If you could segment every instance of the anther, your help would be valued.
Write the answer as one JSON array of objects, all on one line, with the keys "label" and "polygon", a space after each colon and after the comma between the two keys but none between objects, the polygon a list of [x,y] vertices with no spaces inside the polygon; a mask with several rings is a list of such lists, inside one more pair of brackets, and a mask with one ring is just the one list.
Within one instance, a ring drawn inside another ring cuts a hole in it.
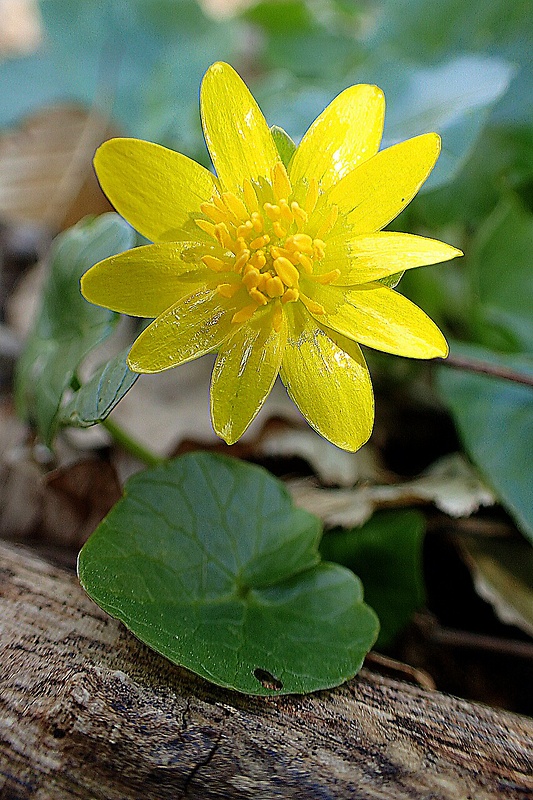
[{"label": "anther", "polygon": [[311,275],[313,271],[313,263],[311,258],[307,255],[303,253],[299,252],[298,255],[298,260],[300,264],[304,270],[307,274]]},{"label": "anther", "polygon": [[291,204],[291,209],[296,219],[297,224],[299,228],[304,226],[308,221],[308,216],[304,209],[303,210],[295,200]]},{"label": "anther", "polygon": [[264,247],[270,242],[270,238],[267,233],[250,242],[250,249],[259,249]]},{"label": "anther", "polygon": [[285,304],[285,303],[297,301],[299,298],[299,291],[295,288],[288,288],[285,292],[281,298],[281,302]]},{"label": "anther", "polygon": [[285,287],[280,277],[276,276],[267,278],[265,286],[265,291],[271,298],[280,297],[284,294]]},{"label": "anther", "polygon": [[293,287],[298,285],[299,276],[299,272],[293,264],[287,259],[283,257],[279,257],[274,260],[273,265],[276,272],[286,286]]},{"label": "anther", "polygon": [[287,231],[284,229],[279,221],[277,221],[272,224],[273,231],[278,238],[282,238],[286,236]]},{"label": "anther", "polygon": [[[294,248],[306,253],[309,255],[313,254],[312,238],[308,235],[303,233],[298,233],[291,237],[290,236],[291,246],[295,245]],[[288,239],[285,246],[289,246],[289,241]]]},{"label": "anther", "polygon": [[251,215],[251,220],[254,230],[258,233],[262,233],[263,229],[263,219],[260,213],[254,211]]},{"label": "anther", "polygon": [[242,201],[232,192],[226,192],[222,194],[224,202],[229,210],[241,221],[247,220],[249,215],[246,207]]},{"label": "anther", "polygon": [[336,280],[341,275],[341,271],[338,269],[334,269],[327,273],[322,274],[318,275],[312,275],[312,280],[320,284],[324,285],[329,284]]},{"label": "anther", "polygon": [[268,302],[268,298],[260,291],[256,288],[252,288],[249,292],[250,297],[260,306],[266,305]]},{"label": "anther", "polygon": [[315,259],[320,260],[324,258],[325,252],[325,246],[326,248],[325,242],[318,238],[313,239],[313,250]]},{"label": "anther", "polygon": [[247,263],[250,255],[250,251],[245,248],[235,260],[233,268],[235,272],[239,273]]},{"label": "anther", "polygon": [[257,304],[252,304],[247,306],[246,306],[234,314],[231,320],[231,322],[236,324],[245,322],[249,320],[253,315],[258,308]]},{"label": "anther", "polygon": [[269,219],[273,221],[279,220],[281,216],[281,210],[279,206],[271,204],[266,202],[263,207],[264,210]]},{"label": "anther", "polygon": [[198,227],[206,233],[211,236],[216,240],[217,238],[215,231],[215,225],[212,223],[202,219],[196,219],[195,222]]},{"label": "anther", "polygon": [[243,184],[243,188],[244,198],[248,209],[254,212],[258,210],[259,206],[257,198],[256,193],[250,180],[245,179]]},{"label": "anther", "polygon": [[256,250],[252,255],[250,259],[250,263],[259,270],[263,268],[266,264],[266,259],[265,254],[263,250]]},{"label": "anther", "polygon": [[246,271],[242,278],[242,282],[248,290],[254,289],[259,285],[260,281],[260,274],[258,270],[252,268],[252,269]]},{"label": "anther", "polygon": [[210,255],[205,255],[200,259],[207,267],[215,272],[220,272],[228,269],[228,265],[220,259]]},{"label": "anther", "polygon": [[246,222],[238,227],[236,233],[238,237],[244,237],[248,236],[253,229],[253,225],[251,221],[247,220]]},{"label": "anther", "polygon": [[294,217],[290,207],[288,203],[285,199],[281,199],[279,205],[282,219],[290,226],[294,221]]},{"label": "anther", "polygon": [[221,222],[225,220],[226,214],[219,209],[212,203],[205,202],[200,205],[201,211],[207,216],[215,223]]},{"label": "anther", "polygon": [[232,240],[227,227],[225,223],[222,222],[215,225],[214,230],[215,236],[219,243],[224,247],[231,249],[234,244]]},{"label": "anther", "polygon": [[239,289],[240,285],[235,283],[231,284],[229,282],[224,284],[219,284],[216,288],[217,292],[222,296],[229,299],[233,297]]},{"label": "anther", "polygon": [[275,164],[271,171],[272,183],[275,197],[279,200],[288,198],[292,192],[292,188],[285,167],[281,161]]},{"label": "anther", "polygon": [[320,315],[325,314],[325,308],[320,304],[307,297],[304,295],[300,295],[302,301],[310,313]]},{"label": "anther", "polygon": [[287,258],[292,264],[296,265],[298,262],[298,251],[292,251],[292,252],[285,248],[278,246],[271,246],[269,250],[271,257],[274,259],[281,257]]}]

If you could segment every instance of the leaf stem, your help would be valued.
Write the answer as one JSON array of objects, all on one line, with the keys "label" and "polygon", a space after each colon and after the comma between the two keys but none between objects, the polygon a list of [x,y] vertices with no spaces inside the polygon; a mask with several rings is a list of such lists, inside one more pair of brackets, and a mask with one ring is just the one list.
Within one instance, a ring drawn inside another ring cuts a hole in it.
[{"label": "leaf stem", "polygon": [[462,356],[450,355],[445,359],[435,359],[438,363],[451,368],[455,368],[486,375],[520,384],[526,386],[533,387],[533,377],[513,369],[501,366],[497,366],[489,362]]},{"label": "leaf stem", "polygon": [[122,448],[149,467],[155,466],[164,463],[165,459],[158,456],[132,437],[122,428],[113,421],[108,418],[99,422],[110,434],[114,442],[122,447]]}]

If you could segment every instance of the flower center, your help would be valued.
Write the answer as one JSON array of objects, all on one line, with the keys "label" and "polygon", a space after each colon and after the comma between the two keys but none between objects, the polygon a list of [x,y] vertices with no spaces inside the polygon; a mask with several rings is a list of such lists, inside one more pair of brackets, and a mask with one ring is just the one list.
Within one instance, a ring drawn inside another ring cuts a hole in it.
[{"label": "flower center", "polygon": [[290,201],[292,189],[285,167],[279,161],[271,171],[271,181],[261,186],[246,180],[243,189],[243,200],[231,192],[213,195],[210,202],[202,203],[201,210],[205,217],[195,220],[197,226],[210,235],[223,251],[218,255],[206,254],[200,260],[215,273],[226,273],[217,290],[223,297],[232,298],[241,288],[246,290],[249,300],[232,318],[233,323],[246,322],[260,308],[271,302],[275,302],[274,329],[280,330],[282,318],[282,305],[301,299],[312,313],[324,313],[324,308],[301,292],[300,281],[302,275],[322,284],[333,282],[339,275],[339,269],[327,273],[315,274],[315,269],[324,257],[326,244],[323,239],[336,223],[338,211],[333,205],[313,236],[305,232],[318,200],[318,185],[316,180],[310,182],[302,208],[296,200]]}]

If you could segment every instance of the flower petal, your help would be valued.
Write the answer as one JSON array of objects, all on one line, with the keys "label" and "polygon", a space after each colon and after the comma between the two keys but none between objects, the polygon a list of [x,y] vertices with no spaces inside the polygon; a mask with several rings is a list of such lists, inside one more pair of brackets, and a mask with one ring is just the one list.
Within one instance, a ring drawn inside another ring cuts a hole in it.
[{"label": "flower petal", "polygon": [[462,255],[461,251],[440,241],[409,234],[392,232],[379,232],[371,234],[363,234],[350,238],[339,237],[335,239],[328,239],[325,258],[322,263],[325,272],[335,269],[342,271],[340,277],[335,281],[335,285],[346,286],[370,282],[414,268],[446,261]]},{"label": "flower petal", "polygon": [[328,193],[328,203],[337,205],[341,213],[348,215],[348,222],[352,234],[367,233],[378,231],[394,219],[413,198],[429,175],[438,157],[440,150],[440,137],[434,133],[429,133],[405,141],[381,151],[341,179]]},{"label": "flower petal", "polygon": [[258,311],[247,324],[243,326],[222,345],[214,366],[211,385],[211,409],[213,426],[216,433],[224,439],[228,444],[232,444],[239,439],[257,414],[271,390],[279,371],[287,336],[287,327],[285,319],[278,334],[272,327],[273,304],[262,314]]},{"label": "flower petal", "polygon": [[217,62],[207,70],[202,83],[200,97],[201,116],[206,142],[217,174],[225,190],[241,194],[245,179],[255,180],[261,177],[270,179],[270,170],[280,159],[267,123],[255,100],[242,80],[232,67],[222,62]]},{"label": "flower petal", "polygon": [[87,271],[81,279],[81,288],[83,296],[92,303],[126,314],[148,318],[157,316],[184,297],[204,285],[212,275],[202,264],[200,270],[197,263],[184,261],[183,256],[187,257],[188,248],[194,247],[196,243],[163,243],[136,248],[101,261]]},{"label": "flower petal", "polygon": [[[94,164],[101,187],[117,211],[138,231],[152,241],[191,238],[203,241],[207,236],[191,222],[190,214],[200,213],[200,203],[210,199],[216,186],[216,179],[208,170],[185,156],[156,144],[136,139],[119,138],[106,141],[96,152]],[[185,226],[196,234],[181,236],[175,232]]]},{"label": "flower petal", "polygon": [[206,289],[189,295],[167,310],[145,329],[133,344],[128,357],[128,365],[133,371],[143,373],[155,373],[174,367],[217,349],[234,330],[234,326],[231,320],[236,307],[227,301],[223,303],[223,299],[214,289]]},{"label": "flower petal", "polygon": [[305,134],[294,155],[290,168],[290,179],[295,184],[305,178],[315,177],[324,192],[360,164],[374,155],[378,151],[382,136],[385,107],[383,92],[376,86],[361,84],[350,87],[337,96],[318,117]]},{"label": "flower petal", "polygon": [[286,310],[289,317],[289,336],[282,363],[281,376],[288,393],[312,427],[334,444],[349,451],[355,451],[367,441],[372,431],[374,415],[374,407],[371,381],[363,356],[356,343],[332,331],[326,331],[316,323],[299,302]]},{"label": "flower petal", "polygon": [[[317,321],[362,344],[375,349],[406,357],[427,359],[437,357],[445,357],[448,352],[448,346],[440,330],[426,314],[409,300],[397,292],[379,283],[369,283],[347,291],[341,287],[325,286],[317,287],[313,298],[323,305],[327,312],[317,317]],[[339,294],[344,294],[345,302],[339,301]]]}]

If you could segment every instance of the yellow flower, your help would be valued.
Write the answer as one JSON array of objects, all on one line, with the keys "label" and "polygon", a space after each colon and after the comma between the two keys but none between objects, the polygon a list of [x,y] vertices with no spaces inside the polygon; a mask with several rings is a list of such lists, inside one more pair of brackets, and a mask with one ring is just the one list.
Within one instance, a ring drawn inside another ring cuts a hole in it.
[{"label": "yellow flower", "polygon": [[213,428],[228,444],[236,441],[256,416],[279,373],[287,391],[311,426],[337,446],[355,451],[370,437],[374,414],[371,380],[358,343],[402,356],[428,358],[447,355],[447,343],[436,325],[414,304],[379,281],[407,269],[454,258],[460,251],[443,243],[413,235],[380,231],[408,204],[432,170],[441,148],[437,134],[421,135],[379,152],[384,116],[384,96],[376,86],[354,85],[335,98],[305,134],[286,170],[265,119],[245,84],[229,65],[218,62],[208,69],[201,86],[201,118],[216,176],[183,155],[151,143],[133,139],[113,139],[100,146],[94,162],[102,188],[119,213],[153,243],[104,260],[89,270],[82,280],[82,292],[89,301],[134,316],[155,318],[132,345],[128,360],[131,370],[146,373],[160,372],[211,352],[217,353],[210,387]]}]

